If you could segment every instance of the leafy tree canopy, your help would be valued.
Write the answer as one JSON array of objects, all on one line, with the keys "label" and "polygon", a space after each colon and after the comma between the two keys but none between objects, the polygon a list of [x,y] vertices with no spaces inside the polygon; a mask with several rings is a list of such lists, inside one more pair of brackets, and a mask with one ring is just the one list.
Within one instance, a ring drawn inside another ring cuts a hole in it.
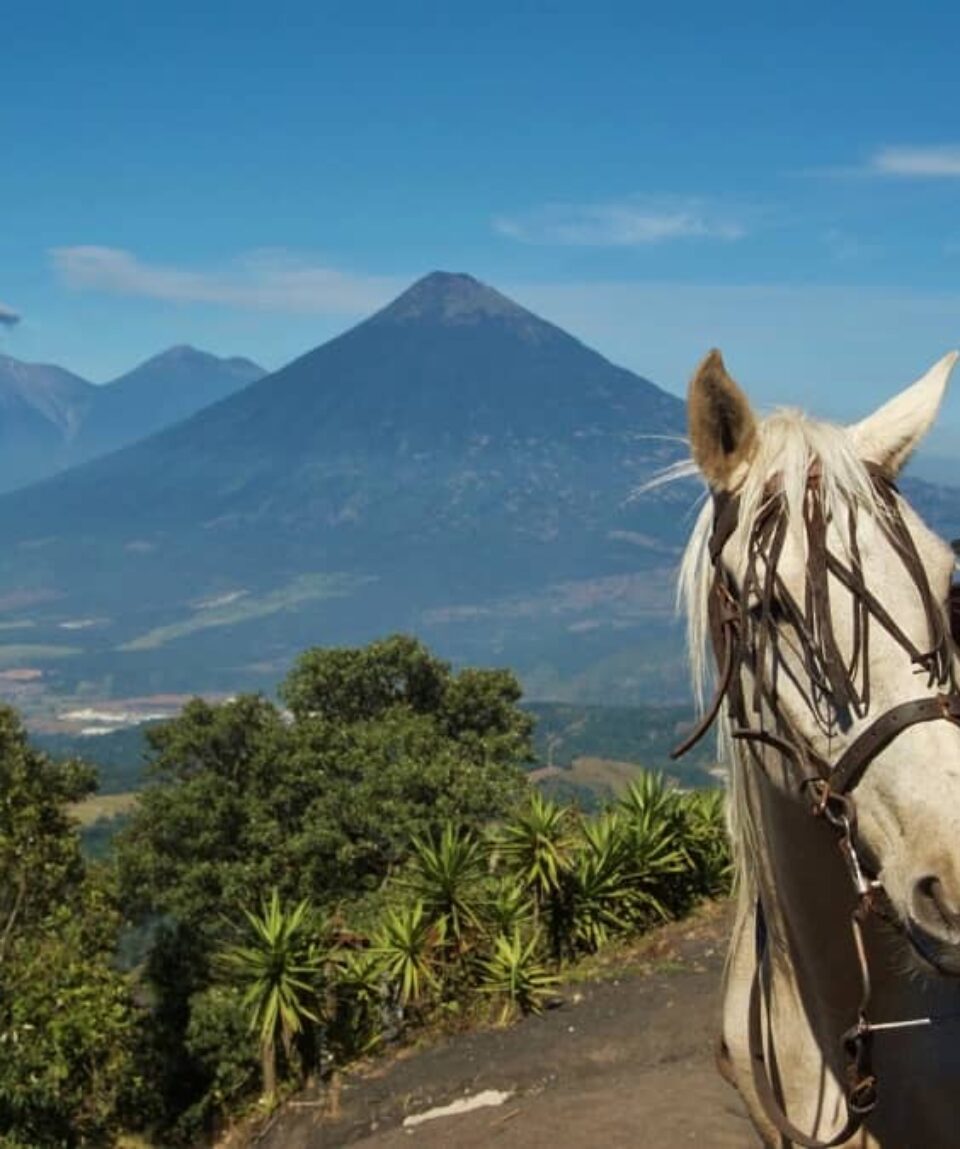
[{"label": "leafy tree canopy", "polygon": [[12,709],[0,706],[0,1144],[11,1146],[47,1147],[110,1142],[126,1113],[143,1102],[135,1057],[139,1023],[127,980],[115,970],[113,960],[120,923],[111,886],[104,872],[86,873],[78,837],[68,806],[94,789],[94,772],[73,760],[58,764],[28,745],[20,720]]},{"label": "leafy tree canopy", "polygon": [[16,932],[37,924],[67,895],[77,890],[84,871],[79,844],[66,806],[89,795],[95,788],[95,772],[77,761],[56,763],[29,745],[17,712],[6,706],[0,706],[0,961]]},{"label": "leafy tree canopy", "polygon": [[475,826],[505,812],[524,788],[521,766],[531,755],[531,720],[518,706],[521,691],[514,675],[503,670],[465,670],[457,674],[413,638],[395,636],[359,649],[307,650],[280,689],[289,714],[256,695],[217,705],[194,699],[177,718],[149,730],[151,782],[129,827],[119,836],[119,856],[129,908],[138,912],[162,912],[207,934],[265,890],[276,888],[284,899],[332,903],[374,889],[408,852],[411,837],[436,832],[446,820]]}]

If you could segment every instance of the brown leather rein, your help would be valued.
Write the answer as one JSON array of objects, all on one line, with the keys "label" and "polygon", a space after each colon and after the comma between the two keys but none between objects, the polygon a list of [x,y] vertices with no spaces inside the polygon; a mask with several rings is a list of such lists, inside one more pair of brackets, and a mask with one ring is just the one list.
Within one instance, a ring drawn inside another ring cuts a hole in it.
[{"label": "brown leather rein", "polygon": [[[718,668],[717,686],[710,704],[691,734],[670,755],[676,759],[702,739],[726,703],[733,737],[746,744],[763,769],[762,747],[771,748],[788,760],[797,772],[800,789],[811,797],[811,812],[833,827],[856,894],[850,925],[862,984],[855,1022],[842,1034],[843,1082],[847,1113],[843,1128],[827,1141],[805,1134],[789,1120],[771,1078],[763,1043],[762,1006],[764,983],[769,973],[765,917],[762,903],[757,904],[757,964],[750,995],[748,1029],[754,1089],[769,1119],[785,1138],[807,1149],[829,1149],[851,1138],[877,1103],[877,1081],[871,1067],[872,1035],[878,1031],[927,1023],[930,1018],[873,1024],[866,1017],[872,991],[862,924],[877,909],[881,884],[869,877],[856,849],[856,807],[851,793],[873,760],[905,730],[920,723],[945,720],[960,724],[960,696],[954,676],[950,624],[958,617],[952,598],[949,622],[932,593],[924,567],[899,509],[896,487],[879,468],[869,469],[884,514],[880,525],[917,588],[927,621],[930,649],[920,651],[866,585],[859,560],[856,506],[848,504],[848,562],[829,551],[819,465],[810,469],[804,501],[804,526],[807,548],[807,584],[803,604],[796,601],[777,571],[789,524],[783,497],[776,482],[768,486],[763,506],[751,528],[746,569],[739,586],[722,562],[723,549],[739,525],[740,499],[737,493],[716,493],[709,552],[714,571],[709,600],[710,635]],[[871,622],[879,624],[899,644],[937,693],[899,704],[876,717],[833,763],[816,753],[808,739],[793,730],[778,707],[778,673],[786,674],[803,695],[821,731],[845,730],[870,712],[869,642]],[[852,595],[854,621],[852,654],[845,661],[835,637],[828,590],[830,576]],[[795,634],[803,657],[803,673],[792,672],[774,656],[784,626]],[[764,729],[764,717],[769,715],[775,729]],[[752,686],[749,698],[744,677]]]}]

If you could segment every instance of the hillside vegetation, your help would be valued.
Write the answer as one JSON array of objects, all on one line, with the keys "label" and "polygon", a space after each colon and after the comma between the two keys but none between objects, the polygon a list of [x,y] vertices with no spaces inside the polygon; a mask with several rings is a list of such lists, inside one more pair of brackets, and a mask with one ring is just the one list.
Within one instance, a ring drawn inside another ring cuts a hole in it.
[{"label": "hillside vegetation", "polygon": [[283,711],[257,695],[215,705],[196,700],[177,718],[148,730],[148,782],[106,862],[85,862],[69,807],[93,791],[93,774],[75,760],[56,763],[28,743],[15,712],[0,718],[0,1028],[0,1043],[18,1056],[0,1059],[0,1143],[6,1148],[115,1143],[123,1131],[137,1130],[153,1145],[197,1144],[251,1104],[267,1112],[286,1089],[441,1020],[476,1015],[502,1020],[543,1007],[561,967],[623,935],[684,912],[701,897],[725,888],[727,865],[718,794],[679,793],[651,774],[639,778],[617,801],[591,817],[530,790],[524,775],[532,760],[532,717],[521,708],[517,679],[506,670],[452,670],[413,639],[398,636],[362,648],[314,649],[301,656],[282,686]]}]

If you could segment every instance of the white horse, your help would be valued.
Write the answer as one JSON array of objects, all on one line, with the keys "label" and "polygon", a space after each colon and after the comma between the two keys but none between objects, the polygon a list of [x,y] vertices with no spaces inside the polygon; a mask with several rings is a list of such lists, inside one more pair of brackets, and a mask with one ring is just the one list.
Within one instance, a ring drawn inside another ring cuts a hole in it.
[{"label": "white horse", "polygon": [[710,352],[691,381],[688,410],[693,459],[712,491],[685,552],[680,583],[695,679],[702,684],[712,648],[718,664],[715,696],[698,734],[717,716],[730,778],[730,823],[737,865],[737,909],[725,984],[720,1065],[741,1093],[765,1144],[935,1149],[960,1147],[960,668],[949,634],[948,604],[954,560],[950,547],[930,531],[899,495],[892,481],[936,416],[957,352],[944,357],[927,375],[861,422],[845,429],[784,410],[759,421],[717,352]]}]

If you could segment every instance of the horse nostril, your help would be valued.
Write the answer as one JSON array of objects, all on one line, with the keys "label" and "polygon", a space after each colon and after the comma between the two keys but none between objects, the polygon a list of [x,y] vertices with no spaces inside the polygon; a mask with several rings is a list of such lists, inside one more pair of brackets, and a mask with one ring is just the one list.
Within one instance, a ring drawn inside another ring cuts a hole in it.
[{"label": "horse nostril", "polygon": [[914,914],[918,923],[935,934],[941,934],[946,931],[953,932],[960,932],[960,909],[949,899],[941,881],[936,875],[927,875],[917,881],[914,888],[913,901]]}]

